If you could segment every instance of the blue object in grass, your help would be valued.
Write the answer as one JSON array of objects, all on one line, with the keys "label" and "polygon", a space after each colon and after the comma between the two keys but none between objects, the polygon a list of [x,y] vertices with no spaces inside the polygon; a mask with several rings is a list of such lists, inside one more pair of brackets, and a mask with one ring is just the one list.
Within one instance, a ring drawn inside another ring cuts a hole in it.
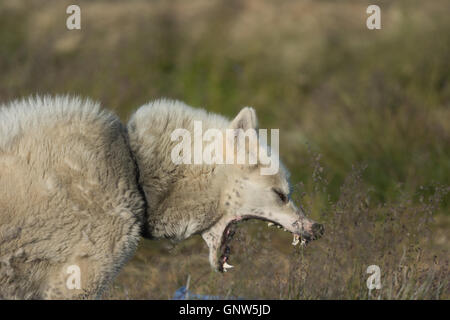
[{"label": "blue object in grass", "polygon": [[173,297],[173,300],[185,300],[189,299],[194,300],[219,300],[222,298],[218,296],[203,295],[195,294],[194,294],[187,290],[185,286],[184,286],[176,290],[176,291]]},{"label": "blue object in grass", "polygon": [[176,291],[172,299],[175,300],[189,300],[187,299],[194,300],[225,300],[223,299],[230,300],[240,300],[241,298],[230,297],[226,297],[206,295],[195,294],[190,292],[189,289],[188,291],[184,285],[183,287],[181,287],[177,290]]}]

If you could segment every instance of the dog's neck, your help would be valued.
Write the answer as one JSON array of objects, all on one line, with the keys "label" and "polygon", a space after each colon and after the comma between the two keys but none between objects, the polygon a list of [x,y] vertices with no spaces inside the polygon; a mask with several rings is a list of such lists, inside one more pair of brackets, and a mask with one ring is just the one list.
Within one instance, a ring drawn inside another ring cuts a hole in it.
[{"label": "dog's neck", "polygon": [[205,166],[179,165],[172,163],[170,155],[170,148],[159,139],[165,139],[165,134],[152,139],[147,136],[144,140],[132,130],[129,130],[130,146],[136,160],[139,175],[138,180],[146,199],[146,216],[143,227],[143,236],[149,238],[165,238],[177,240],[183,240],[208,228],[220,218],[220,191],[219,184],[222,179],[221,174],[212,166]]}]

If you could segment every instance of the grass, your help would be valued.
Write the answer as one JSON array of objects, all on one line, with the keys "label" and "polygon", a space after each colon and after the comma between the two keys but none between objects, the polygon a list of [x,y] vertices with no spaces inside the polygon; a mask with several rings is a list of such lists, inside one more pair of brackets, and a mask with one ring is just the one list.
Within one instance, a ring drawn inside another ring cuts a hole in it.
[{"label": "grass", "polygon": [[[449,299],[448,245],[446,236],[442,237],[448,230],[448,225],[438,229],[433,227],[434,216],[450,189],[436,184],[432,191],[423,189],[417,196],[421,199],[416,202],[405,194],[401,201],[393,203],[381,203],[374,200],[372,191],[363,182],[364,168],[354,168],[345,181],[336,202],[330,200],[318,209],[320,220],[325,224],[326,232],[324,237],[305,248],[290,246],[291,236],[275,228],[269,230],[265,223],[255,221],[241,224],[232,244],[232,263],[236,267],[224,275],[212,272],[208,266],[207,251],[200,238],[194,238],[180,244],[144,242],[133,262],[127,265],[106,298],[118,299],[167,299],[190,278],[190,290],[196,293],[226,297],[281,299]],[[323,167],[316,154],[312,159],[313,166],[314,186],[312,194],[305,192],[303,184],[298,185],[294,194],[303,205],[303,209],[310,215],[317,206],[317,199],[330,198],[327,194],[328,184]],[[368,291],[366,281],[369,276],[366,272],[368,265],[380,266],[382,289]]]},{"label": "grass", "polygon": [[365,26],[367,1],[268,1],[242,0],[222,1],[79,1],[82,11],[82,31],[68,31],[65,27],[65,9],[70,1],[17,1],[0,3],[0,101],[37,93],[69,93],[92,97],[118,113],[125,121],[139,105],[159,97],[170,97],[232,117],[246,104],[256,108],[261,128],[280,128],[282,159],[291,172],[299,201],[314,219],[327,223],[326,237],[304,250],[290,249],[288,235],[277,231],[266,232],[265,226],[257,222],[243,225],[234,257],[239,267],[224,276],[210,273],[206,248],[198,236],[176,246],[167,242],[143,242],[135,257],[119,276],[110,295],[116,298],[167,298],[191,276],[191,288],[194,292],[260,298],[368,298],[365,269],[371,264],[380,265],[384,289],[372,292],[370,298],[449,298],[448,283],[449,180],[450,174],[450,87],[449,83],[450,23],[446,14],[450,8],[448,1],[425,2],[416,0],[378,1],[382,14],[382,30],[370,31]]}]

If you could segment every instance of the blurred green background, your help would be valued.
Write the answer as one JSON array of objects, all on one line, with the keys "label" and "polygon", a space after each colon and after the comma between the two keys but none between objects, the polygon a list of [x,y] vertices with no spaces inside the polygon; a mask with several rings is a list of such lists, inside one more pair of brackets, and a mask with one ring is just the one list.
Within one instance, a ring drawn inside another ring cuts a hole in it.
[{"label": "blurred green background", "polygon": [[[314,189],[310,154],[321,154],[321,163],[326,168],[330,200],[336,200],[345,177],[357,163],[368,165],[362,176],[374,199],[381,202],[399,200],[406,193],[413,194],[434,183],[450,184],[450,18],[450,2],[446,0],[421,1],[417,0],[376,1],[381,8],[382,30],[368,30],[366,26],[366,7],[375,1],[281,0],[275,1],[262,0],[118,1],[13,0],[0,2],[0,102],[31,94],[60,94],[67,93],[91,97],[114,111],[125,121],[136,108],[150,100],[162,97],[178,99],[191,105],[232,117],[245,105],[256,108],[261,128],[280,128],[280,153],[295,182],[302,181],[306,192]],[[81,30],[66,30],[67,6],[75,3],[81,7]],[[444,218],[449,214],[447,196],[439,212]],[[318,195],[315,203],[325,202]]]},{"label": "blurred green background", "polygon": [[308,181],[307,145],[323,154],[323,162],[330,170],[334,196],[352,164],[363,163],[368,165],[365,178],[381,200],[398,196],[398,182],[411,192],[433,180],[448,183],[450,174],[450,87],[449,83],[450,21],[447,16],[450,6],[449,1],[377,1],[381,8],[382,30],[368,30],[365,24],[367,1],[291,1],[239,0],[217,1],[198,0],[188,1],[77,1],[81,8],[81,30],[67,31],[65,8],[74,1],[1,1],[0,13],[0,101],[37,93],[70,93],[91,97],[116,111],[125,121],[132,111],[149,100],[161,97],[180,99],[187,103],[232,117],[244,106],[251,105],[257,110],[261,128],[281,128],[281,155],[295,180]]}]

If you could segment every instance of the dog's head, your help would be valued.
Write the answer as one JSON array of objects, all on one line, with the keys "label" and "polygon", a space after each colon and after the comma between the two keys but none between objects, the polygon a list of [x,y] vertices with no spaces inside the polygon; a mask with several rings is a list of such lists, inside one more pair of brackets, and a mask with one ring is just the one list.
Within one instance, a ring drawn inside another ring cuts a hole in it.
[{"label": "dog's head", "polygon": [[[217,175],[221,180],[221,195],[218,209],[221,214],[220,218],[212,225],[201,233],[209,248],[209,260],[211,265],[215,270],[223,272],[232,267],[230,263],[230,249],[229,245],[234,233],[235,225],[241,221],[251,219],[258,219],[266,221],[269,225],[278,226],[293,234],[293,244],[306,244],[310,241],[317,239],[322,235],[324,230],[323,226],[306,217],[302,211],[294,204],[290,196],[290,189],[287,172],[282,165],[278,166],[276,171],[269,174],[263,174],[262,167],[264,166],[259,159],[256,164],[238,164],[218,166],[216,170],[223,170],[222,174]],[[255,151],[238,135],[253,129],[256,133],[257,125],[256,113],[250,108],[244,108],[230,124],[230,129],[237,133],[233,136],[237,148],[232,151],[237,153],[240,148],[245,148],[247,156]],[[267,147],[258,141],[258,154],[262,151],[268,152]]]}]

